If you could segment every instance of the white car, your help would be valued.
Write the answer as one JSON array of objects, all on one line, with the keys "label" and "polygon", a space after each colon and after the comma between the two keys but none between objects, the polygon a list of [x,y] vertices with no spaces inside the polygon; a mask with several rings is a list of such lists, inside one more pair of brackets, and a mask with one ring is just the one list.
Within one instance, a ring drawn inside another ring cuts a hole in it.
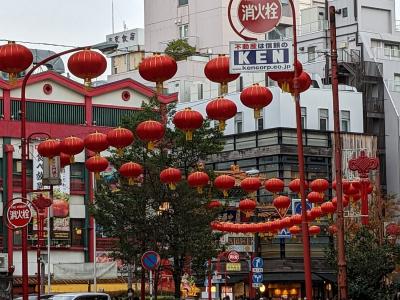
[{"label": "white car", "polygon": [[67,293],[54,295],[51,299],[52,300],[111,300],[111,298],[108,294],[95,292],[91,293],[87,292],[89,293]]}]

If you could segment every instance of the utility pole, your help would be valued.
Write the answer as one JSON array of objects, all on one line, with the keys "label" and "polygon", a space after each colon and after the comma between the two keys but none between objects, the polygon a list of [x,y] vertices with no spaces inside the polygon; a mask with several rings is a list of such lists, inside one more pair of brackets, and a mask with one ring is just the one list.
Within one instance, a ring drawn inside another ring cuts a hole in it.
[{"label": "utility pole", "polygon": [[340,134],[339,100],[338,79],[337,47],[336,34],[336,11],[334,6],[330,6],[329,9],[331,44],[332,85],[333,101],[334,131],[334,139],[335,143],[334,154],[335,162],[336,184],[337,210],[337,223],[338,235],[337,233],[338,241],[337,245],[338,259],[338,300],[348,300],[347,283],[347,267],[345,253],[344,226],[344,220],[342,192],[342,154]]}]

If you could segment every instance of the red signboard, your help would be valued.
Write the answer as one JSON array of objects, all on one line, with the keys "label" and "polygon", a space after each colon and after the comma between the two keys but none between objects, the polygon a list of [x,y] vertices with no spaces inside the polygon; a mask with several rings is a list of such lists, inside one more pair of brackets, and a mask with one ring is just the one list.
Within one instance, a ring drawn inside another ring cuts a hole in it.
[{"label": "red signboard", "polygon": [[243,27],[249,31],[256,34],[260,34],[268,32],[272,30],[277,26],[280,21],[282,14],[282,6],[280,0],[241,0],[238,6],[238,11],[237,11],[239,20]]},{"label": "red signboard", "polygon": [[240,261],[240,256],[238,252],[236,251],[230,251],[228,255],[228,258],[229,262],[234,263],[236,263]]},{"label": "red signboard", "polygon": [[28,225],[32,218],[32,213],[30,208],[27,203],[19,202],[10,205],[7,210],[7,220],[8,224],[10,227],[15,229],[24,227]]}]

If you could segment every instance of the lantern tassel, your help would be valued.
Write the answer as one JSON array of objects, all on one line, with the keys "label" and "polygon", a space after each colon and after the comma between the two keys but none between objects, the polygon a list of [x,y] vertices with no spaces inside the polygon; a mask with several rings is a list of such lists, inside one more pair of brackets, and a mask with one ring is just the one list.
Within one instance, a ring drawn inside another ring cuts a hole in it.
[{"label": "lantern tassel", "polygon": [[117,154],[118,156],[122,156],[124,151],[124,149],[122,148],[118,148],[117,150]]},{"label": "lantern tassel", "polygon": [[168,185],[170,190],[176,190],[176,185],[173,183],[169,183],[169,185]]},{"label": "lantern tassel", "polygon": [[192,141],[193,137],[193,132],[189,130],[190,131],[186,131],[186,141]]},{"label": "lantern tassel", "polygon": [[197,192],[200,194],[204,193],[203,192],[203,190],[201,186],[198,186],[197,188]]},{"label": "lantern tassel", "polygon": [[13,73],[9,73],[9,82],[11,85],[15,85],[17,81],[17,73],[11,72]]},{"label": "lantern tassel", "polygon": [[70,161],[70,165],[71,164],[75,163],[75,159],[74,155],[71,155],[69,161]]},{"label": "lantern tassel", "polygon": [[89,78],[85,78],[84,80],[84,84],[85,88],[89,89],[91,86],[91,79]]},{"label": "lantern tassel", "polygon": [[147,149],[150,151],[154,150],[154,142],[150,141],[149,143],[148,141]]},{"label": "lantern tassel", "polygon": [[219,120],[219,131],[222,132],[225,130],[226,125],[225,121],[221,120],[220,122]]},{"label": "lantern tassel", "polygon": [[255,110],[254,108],[254,117],[255,119],[259,119],[261,117],[261,113],[260,109],[256,108]]},{"label": "lantern tassel", "polygon": [[223,194],[224,198],[227,198],[229,194],[230,193],[226,190],[223,190]]},{"label": "lantern tassel", "polygon": [[100,179],[100,173],[99,172],[95,172],[95,179],[98,180]]},{"label": "lantern tassel", "polygon": [[227,94],[228,92],[228,84],[226,83],[221,83],[221,95]]},{"label": "lantern tassel", "polygon": [[133,177],[129,177],[128,181],[128,185],[132,186],[133,184],[134,186],[135,181]]}]

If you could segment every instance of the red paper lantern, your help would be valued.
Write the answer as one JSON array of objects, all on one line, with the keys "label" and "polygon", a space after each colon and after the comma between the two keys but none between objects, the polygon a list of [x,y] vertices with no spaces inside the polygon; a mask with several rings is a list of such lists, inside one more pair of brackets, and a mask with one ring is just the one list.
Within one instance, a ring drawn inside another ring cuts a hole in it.
[{"label": "red paper lantern", "polygon": [[13,82],[16,78],[17,74],[25,70],[32,64],[33,60],[33,56],[31,51],[27,47],[15,43],[10,41],[8,44],[2,45],[0,48],[0,71],[2,71],[9,74],[9,80]]},{"label": "red paper lantern", "polygon": [[329,202],[326,202],[321,205],[321,209],[324,214],[331,215],[336,212],[336,208],[332,202],[328,201]]},{"label": "red paper lantern", "polygon": [[69,155],[72,163],[74,162],[74,155],[76,155],[80,153],[84,150],[85,145],[83,140],[80,138],[74,136],[70,136],[61,141],[60,148],[60,150],[64,153]]},{"label": "red paper lantern", "polygon": [[[297,77],[299,87],[298,89],[298,93],[302,93],[309,89],[312,83],[311,76],[310,78],[309,74],[303,71],[299,76],[298,79]],[[278,81],[278,82],[279,87],[285,92],[289,92],[288,93],[294,94],[295,90],[294,89],[294,84],[293,80],[289,81]]]},{"label": "red paper lantern", "polygon": [[391,223],[386,226],[386,231],[387,235],[391,236],[393,236],[391,237],[400,235],[400,229],[399,225],[398,225],[394,223]]},{"label": "red paper lantern", "polygon": [[288,228],[292,226],[293,225],[295,224],[292,223],[292,219],[290,217],[286,217],[282,219],[281,220],[280,222],[282,227],[284,228]]},{"label": "red paper lantern", "polygon": [[71,161],[71,156],[62,152],[60,154],[60,167],[63,168],[68,165],[70,165]]},{"label": "red paper lantern", "polygon": [[[296,72],[292,71],[290,72],[267,72],[268,77],[273,80],[278,82],[289,81],[293,80],[295,73]],[[294,68],[296,68],[298,73],[299,74],[301,74],[303,72],[303,68],[301,62],[297,60],[294,64]]]},{"label": "red paper lantern", "polygon": [[107,135],[96,131],[95,133],[92,133],[85,137],[84,142],[85,146],[87,149],[96,153],[100,153],[100,152],[105,150],[108,148],[109,144],[108,145]]},{"label": "red paper lantern", "polygon": [[316,216],[310,212],[312,211],[310,210],[309,209],[306,213],[306,220],[309,222],[311,222],[315,220],[316,218]]},{"label": "red paper lantern", "polygon": [[351,185],[357,190],[360,190],[361,188],[361,182],[357,180],[353,180],[355,181],[351,181]]},{"label": "red paper lantern", "polygon": [[261,182],[259,178],[257,177],[248,177],[244,179],[243,179],[240,184],[241,189],[245,191],[246,193],[250,194],[254,193],[260,188],[261,184]]},{"label": "red paper lantern", "polygon": [[109,164],[107,159],[98,155],[96,155],[89,158],[85,161],[85,165],[88,170],[95,173],[96,179],[98,179],[100,178],[99,173],[106,170],[107,169]]},{"label": "red paper lantern", "polygon": [[334,225],[330,225],[328,228],[328,232],[332,235],[335,235],[338,231],[337,226],[333,224]]},{"label": "red paper lantern", "polygon": [[160,122],[152,120],[148,120],[148,121],[141,122],[136,128],[136,133],[140,140],[147,142],[147,148],[150,150],[154,149],[154,143],[157,141],[162,139],[165,133],[165,129],[164,127]]},{"label": "red paper lantern", "polygon": [[367,188],[367,193],[370,194],[372,193],[374,189],[374,185],[371,183],[370,183]]},{"label": "red paper lantern", "polygon": [[176,113],[173,119],[173,122],[177,128],[185,132],[186,134],[186,140],[191,142],[192,138],[193,131],[202,127],[204,121],[203,116],[199,112],[191,110],[191,108],[187,108],[184,110],[180,111]]},{"label": "red paper lantern", "polygon": [[322,193],[324,193],[329,187],[329,182],[325,179],[316,179],[310,183],[310,189],[315,192]]},{"label": "red paper lantern", "polygon": [[96,51],[88,50],[83,50],[76,53],[72,54],[68,60],[68,68],[72,74],[79,78],[84,79],[84,84],[89,87],[92,79],[97,77],[103,74],[107,67],[107,62],[104,56]]},{"label": "red paper lantern", "polygon": [[122,164],[118,171],[124,177],[128,178],[128,181],[129,185],[133,185],[135,181],[139,176],[143,174],[143,168],[140,164],[132,162],[129,162]]},{"label": "red paper lantern", "polygon": [[264,182],[265,189],[275,194],[283,191],[284,187],[284,183],[281,179],[275,178],[271,178]]},{"label": "red paper lantern", "polygon": [[[343,195],[342,200],[343,208],[347,207],[349,204],[349,199],[347,195]],[[334,197],[331,202],[332,202],[333,206],[334,204],[335,209],[337,209],[337,197]]]},{"label": "red paper lantern", "polygon": [[165,184],[168,184],[170,189],[173,190],[177,189],[176,188],[176,184],[182,179],[182,175],[180,170],[176,168],[168,168],[161,171],[160,176],[160,181]]},{"label": "red paper lantern", "polygon": [[228,191],[234,187],[235,185],[235,178],[231,176],[227,175],[221,175],[217,177],[216,177],[214,181],[214,185],[215,187],[223,192],[224,197],[227,197],[228,195]]},{"label": "red paper lantern", "polygon": [[[295,193],[300,194],[300,179],[295,179],[291,181],[288,186],[291,191]],[[308,184],[306,180],[304,184],[304,189],[307,190],[308,188]]]},{"label": "red paper lantern", "polygon": [[38,153],[43,157],[49,158],[50,160],[54,157],[60,155],[60,141],[52,139],[47,139],[39,144],[37,148]]},{"label": "red paper lantern", "polygon": [[194,187],[192,188],[197,188],[198,193],[201,194],[202,192],[203,187],[207,185],[209,181],[209,177],[207,173],[199,171],[197,171],[195,172],[190,174],[187,179],[189,186]]},{"label": "red paper lantern", "polygon": [[318,219],[322,217],[323,216],[323,212],[321,208],[322,207],[316,207],[312,208],[310,212],[313,219]]},{"label": "red paper lantern", "polygon": [[236,80],[241,74],[231,74],[229,71],[229,57],[227,56],[221,55],[216,58],[210,60],[206,65],[204,69],[205,76],[211,81],[221,84],[221,90],[222,94],[228,93],[228,88],[227,83]]},{"label": "red paper lantern", "polygon": [[319,226],[313,225],[314,226],[310,226],[309,229],[309,234],[314,236],[315,238],[321,231],[321,230]]},{"label": "red paper lantern", "polygon": [[301,230],[299,226],[295,225],[289,228],[289,230],[290,234],[294,236],[299,235],[301,232]]},{"label": "red paper lantern", "polygon": [[257,84],[253,84],[252,86],[245,89],[241,92],[240,97],[242,104],[254,110],[254,118],[260,118],[260,110],[267,106],[272,102],[273,98],[273,94],[268,88],[261,86]]},{"label": "red paper lantern", "polygon": [[256,201],[251,199],[244,199],[239,202],[239,209],[247,215],[248,215],[253,212],[257,205]]},{"label": "red paper lantern", "polygon": [[324,200],[324,198],[323,194],[316,192],[310,192],[307,196],[307,198],[311,203],[318,204],[322,203]]},{"label": "red paper lantern", "polygon": [[219,202],[221,201],[215,200],[211,200],[207,206],[210,209],[219,208],[223,205]]},{"label": "red paper lantern", "polygon": [[273,200],[273,204],[274,206],[277,210],[281,217],[285,214],[291,203],[291,201],[289,197],[285,196],[278,196]]},{"label": "red paper lantern", "polygon": [[302,223],[302,216],[300,214],[296,214],[291,216],[292,220],[292,223],[298,225]]},{"label": "red paper lantern", "polygon": [[123,154],[122,153],[122,149],[132,144],[134,137],[133,132],[128,129],[120,127],[118,127],[107,132],[107,140],[109,145],[116,148],[119,155]]},{"label": "red paper lantern", "polygon": [[176,74],[177,70],[177,64],[175,60],[171,57],[167,55],[161,55],[157,53],[145,58],[139,65],[139,73],[142,78],[146,80],[151,82],[155,82],[159,87],[158,88],[162,87],[163,82],[170,79]]},{"label": "red paper lantern", "polygon": [[[342,189],[344,192],[349,188],[350,184],[351,183],[347,180],[342,180]],[[332,183],[332,190],[333,188],[336,192],[336,181],[335,179]]]},{"label": "red paper lantern", "polygon": [[219,122],[219,128],[221,132],[225,129],[226,121],[229,119],[234,117],[237,113],[237,108],[236,104],[232,101],[231,100],[220,97],[208,103],[206,107],[206,111],[208,118],[214,120],[218,120]]}]

